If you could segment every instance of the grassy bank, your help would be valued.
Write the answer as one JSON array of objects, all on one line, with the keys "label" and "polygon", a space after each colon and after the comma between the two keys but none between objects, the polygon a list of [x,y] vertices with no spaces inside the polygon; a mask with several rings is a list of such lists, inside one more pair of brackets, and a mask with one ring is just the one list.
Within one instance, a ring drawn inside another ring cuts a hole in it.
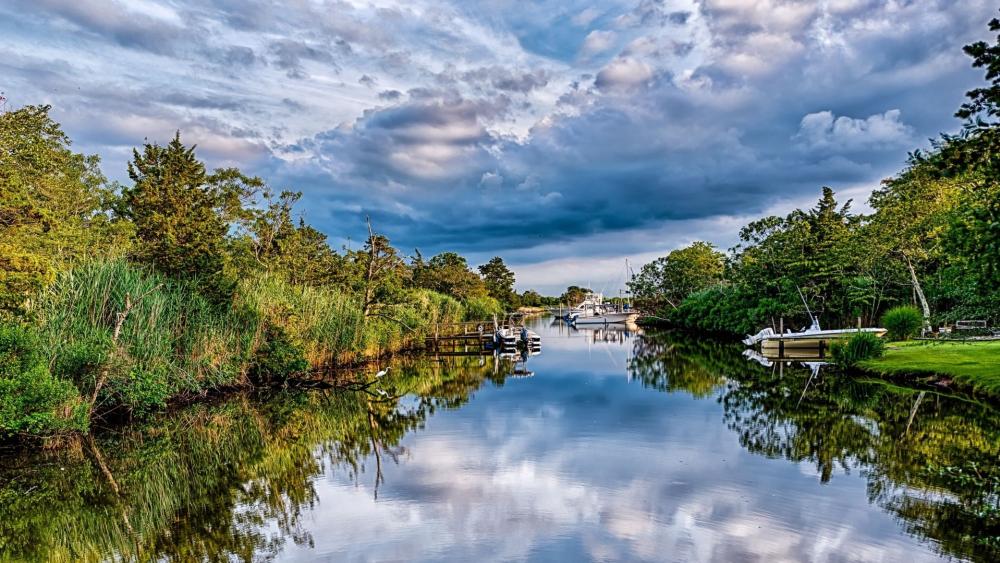
[{"label": "grassy bank", "polygon": [[868,371],[885,376],[942,376],[951,378],[958,384],[995,395],[1000,396],[1000,342],[935,342],[911,341],[890,343],[883,358],[863,361],[858,366]]},{"label": "grassy bank", "polygon": [[35,317],[29,322],[0,325],[0,439],[21,436],[46,436],[87,431],[95,417],[144,415],[163,408],[172,400],[195,397],[222,389],[271,384],[315,369],[360,362],[400,350],[423,337],[433,323],[460,321],[466,313],[460,301],[424,289],[403,291],[398,301],[365,318],[358,297],[332,288],[297,286],[265,274],[240,281],[230,299],[211,303],[193,287],[123,260],[90,263],[63,274],[37,298]]}]

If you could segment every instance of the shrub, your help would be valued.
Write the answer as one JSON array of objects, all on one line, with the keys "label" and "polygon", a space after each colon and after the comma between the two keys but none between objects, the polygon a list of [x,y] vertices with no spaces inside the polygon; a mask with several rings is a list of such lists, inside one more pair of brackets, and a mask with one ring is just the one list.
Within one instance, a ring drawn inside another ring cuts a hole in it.
[{"label": "shrub", "polygon": [[263,345],[258,349],[251,367],[250,374],[256,384],[279,382],[284,381],[288,376],[306,372],[309,368],[309,363],[306,359],[302,349],[291,342],[285,333],[278,327],[270,327],[267,332],[266,339]]},{"label": "shrub", "polygon": [[17,434],[42,435],[74,430],[86,429],[86,407],[71,382],[54,377],[48,369],[41,351],[41,345],[35,334],[24,328],[16,326],[0,327],[0,439]]},{"label": "shrub", "polygon": [[843,368],[850,368],[865,360],[879,358],[884,354],[884,342],[875,334],[868,332],[858,332],[845,342],[835,342],[831,347],[831,355],[835,364]]},{"label": "shrub", "polygon": [[916,335],[923,325],[924,320],[920,311],[916,308],[912,306],[897,306],[887,311],[882,318],[882,326],[888,330],[888,337],[892,340],[906,340]]},{"label": "shrub", "polygon": [[464,304],[465,308],[465,319],[470,321],[491,319],[494,315],[503,316],[504,312],[503,308],[499,301],[491,297],[472,297],[466,300]]}]

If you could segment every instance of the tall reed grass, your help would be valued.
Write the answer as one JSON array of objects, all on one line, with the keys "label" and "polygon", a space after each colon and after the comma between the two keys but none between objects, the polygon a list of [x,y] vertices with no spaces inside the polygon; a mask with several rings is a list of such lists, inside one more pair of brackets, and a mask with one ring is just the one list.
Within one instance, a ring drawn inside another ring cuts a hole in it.
[{"label": "tall reed grass", "polygon": [[[41,299],[40,331],[46,356],[54,374],[73,381],[81,392],[88,393],[93,389],[99,373],[107,369],[108,377],[103,398],[106,407],[122,406],[133,412],[142,412],[163,406],[169,398],[238,382],[245,373],[253,352],[253,342],[245,336],[256,323],[252,312],[215,306],[184,283],[171,280],[123,260],[89,263],[59,276]],[[125,310],[127,297],[135,304],[123,324],[117,343],[112,341],[117,314]]]},{"label": "tall reed grass", "polygon": [[[44,372],[51,380],[46,385],[66,384],[73,397],[55,393],[42,411],[51,415],[58,406],[86,405],[101,380],[95,412],[119,411],[140,415],[163,407],[172,398],[193,395],[228,386],[259,383],[326,366],[354,362],[397,351],[427,335],[437,323],[462,321],[467,309],[455,299],[426,290],[407,290],[400,303],[381,306],[374,316],[364,317],[359,297],[333,289],[294,286],[275,275],[261,274],[239,281],[231,301],[220,304],[198,294],[196,283],[174,280],[122,259],[90,262],[62,274],[39,297],[34,356],[42,365],[23,377]],[[72,419],[67,406],[62,416],[51,416],[50,426]],[[27,406],[12,414],[12,420],[26,420]],[[128,311],[116,340],[113,330],[124,311]],[[46,434],[45,423],[30,429],[37,434]]]}]

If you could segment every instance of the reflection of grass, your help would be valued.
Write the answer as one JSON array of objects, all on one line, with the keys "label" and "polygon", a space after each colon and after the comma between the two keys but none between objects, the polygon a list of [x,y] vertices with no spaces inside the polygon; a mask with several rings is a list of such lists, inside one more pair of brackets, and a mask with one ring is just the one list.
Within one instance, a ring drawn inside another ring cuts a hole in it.
[{"label": "reflection of grass", "polygon": [[912,342],[897,342],[889,345],[883,358],[865,361],[860,364],[862,368],[886,375],[936,375],[949,376],[961,383],[996,394],[1000,394],[1000,342],[932,342],[914,341]]}]

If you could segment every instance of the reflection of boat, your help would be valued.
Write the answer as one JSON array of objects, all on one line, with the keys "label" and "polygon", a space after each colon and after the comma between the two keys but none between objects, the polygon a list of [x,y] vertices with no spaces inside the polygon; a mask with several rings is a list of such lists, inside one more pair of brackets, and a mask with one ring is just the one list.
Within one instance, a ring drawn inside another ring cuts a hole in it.
[{"label": "reflection of boat", "polygon": [[624,343],[634,335],[640,332],[639,327],[631,323],[617,323],[619,324],[573,326],[572,329],[576,332],[590,334],[592,342]]}]

